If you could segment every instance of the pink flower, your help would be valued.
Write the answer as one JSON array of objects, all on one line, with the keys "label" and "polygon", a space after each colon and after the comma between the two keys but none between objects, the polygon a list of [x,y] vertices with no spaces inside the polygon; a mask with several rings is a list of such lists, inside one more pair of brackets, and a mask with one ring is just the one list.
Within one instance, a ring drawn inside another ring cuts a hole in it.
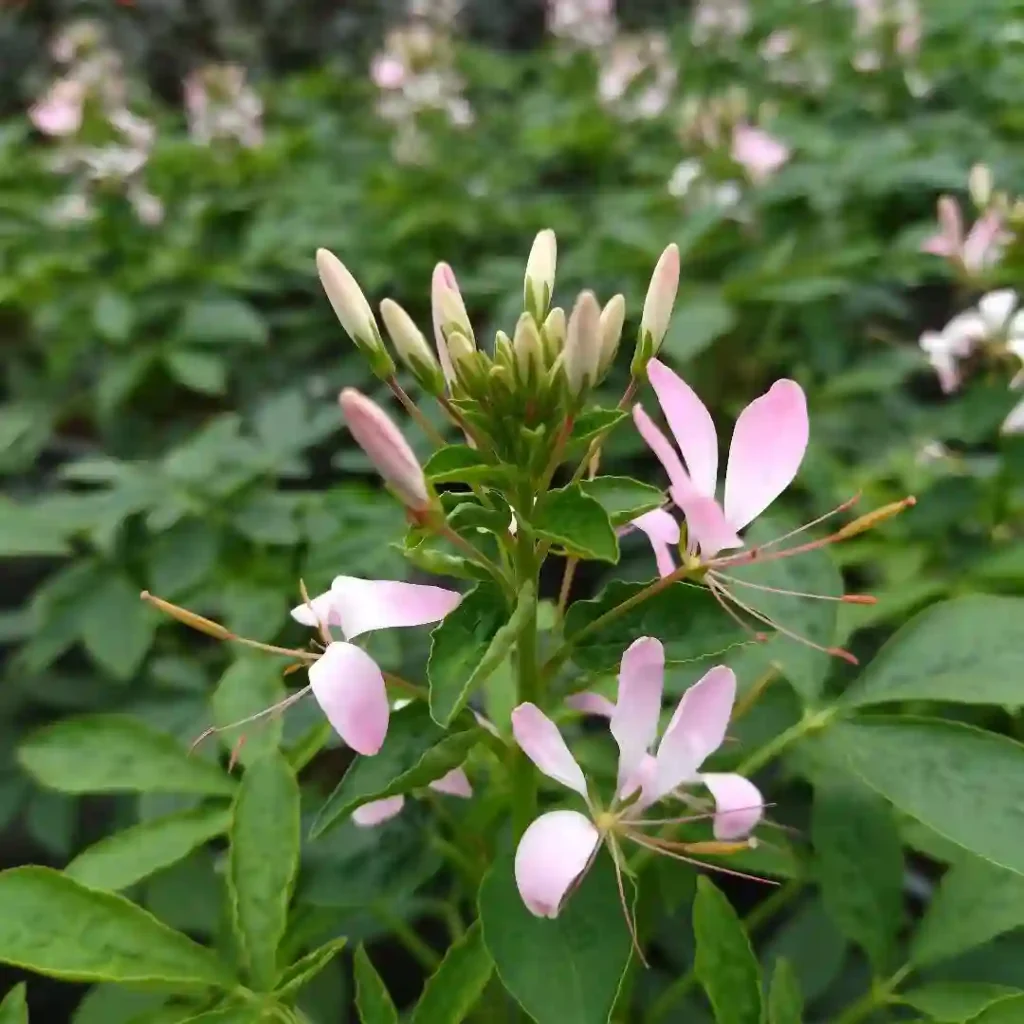
[{"label": "pink flower", "polygon": [[43,98],[29,109],[29,117],[35,127],[44,134],[53,137],[63,137],[76,134],[82,125],[85,90],[82,82],[66,77],[55,82]]},{"label": "pink flower", "polygon": [[[405,801],[403,794],[365,803],[351,814],[355,824],[361,827],[373,827],[393,818],[403,809]],[[441,793],[462,798],[472,797],[472,787],[463,769],[456,767],[443,776],[429,783],[429,788]]]},{"label": "pink flower", "polygon": [[731,156],[734,161],[743,167],[753,182],[762,183],[787,162],[790,156],[790,150],[785,144],[763,130],[744,123],[738,123],[733,130]]},{"label": "pink flower", "polygon": [[[330,723],[346,743],[361,754],[376,754],[385,739],[390,713],[384,677],[378,665],[370,655],[350,641],[366,633],[379,629],[417,626],[438,622],[457,606],[462,597],[456,592],[438,587],[383,580],[369,580],[341,575],[332,582],[332,589],[291,610],[292,617],[301,624],[318,628],[327,645],[321,657],[308,668],[310,689]],[[340,627],[345,642],[332,640],[329,627]]]},{"label": "pink flower", "polygon": [[[799,385],[790,380],[778,380],[767,393],[751,402],[739,416],[732,436],[722,506],[715,500],[718,464],[718,437],[708,409],[682,379],[656,358],[648,364],[648,375],[678,447],[678,451],[638,404],[632,412],[638,429],[670,477],[672,498],[683,511],[691,540],[697,544],[703,557],[710,558],[723,549],[742,547],[739,532],[765,510],[795,478],[808,443],[809,427],[805,395]],[[636,524],[650,534],[648,527],[653,522],[663,547],[671,538],[664,517],[656,516]]]},{"label": "pink flower", "polygon": [[[664,651],[659,640],[645,636],[632,644],[621,660],[617,701],[610,713],[610,730],[620,750],[616,794],[606,810],[593,800],[584,775],[554,723],[532,703],[522,704],[512,712],[513,735],[521,748],[544,774],[577,793],[585,802],[590,816],[565,808],[544,813],[527,828],[519,843],[515,859],[516,882],[526,907],[537,916],[556,918],[569,892],[589,867],[603,842],[608,846],[618,873],[622,863],[618,840],[624,837],[642,846],[686,859],[685,853],[727,852],[750,844],[731,842],[747,835],[761,819],[764,801],[754,784],[736,774],[700,773],[703,762],[722,744],[735,698],[735,674],[723,665],[713,668],[683,695],[654,754],[649,753],[657,737],[663,687]],[[714,798],[714,844],[669,843],[642,832],[644,811],[656,802],[674,795],[679,786],[704,785]]]},{"label": "pink flower", "polygon": [[970,275],[976,274],[997,262],[1010,236],[1004,227],[1001,215],[996,210],[990,210],[977,219],[965,238],[962,214],[958,203],[951,196],[941,196],[938,202],[938,214],[939,230],[922,243],[920,251],[948,259],[959,264]]},{"label": "pink flower", "polygon": [[390,90],[401,88],[407,78],[407,69],[401,60],[394,55],[381,53],[374,56],[371,65],[371,78],[376,86],[381,89]]}]

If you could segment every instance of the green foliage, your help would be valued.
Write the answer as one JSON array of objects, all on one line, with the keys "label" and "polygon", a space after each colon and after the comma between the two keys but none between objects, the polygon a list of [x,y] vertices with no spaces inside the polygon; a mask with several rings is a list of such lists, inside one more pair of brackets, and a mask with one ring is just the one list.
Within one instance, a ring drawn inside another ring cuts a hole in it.
[{"label": "green foliage", "polygon": [[772,973],[768,999],[768,1024],[803,1024],[803,1001],[798,981],[790,963],[785,958],[778,960]]},{"label": "green foliage", "polygon": [[608,514],[597,499],[586,493],[579,484],[550,491],[539,500],[531,516],[531,525],[540,538],[560,547],[570,556],[616,563],[619,557],[618,542]]},{"label": "green foliage", "polygon": [[361,1024],[397,1024],[398,1015],[393,1002],[387,990],[366,953],[365,949],[361,944],[356,950],[354,964],[356,991],[356,1003]]},{"label": "green foliage", "polygon": [[478,920],[466,934],[450,947],[436,972],[430,977],[411,1017],[411,1024],[461,1024],[476,1003],[492,974],[493,966],[491,955],[484,943],[481,925]]},{"label": "green foliage", "polygon": [[587,1024],[608,1019],[630,957],[630,938],[617,894],[611,859],[602,852],[556,920],[539,919],[526,910],[516,889],[510,856],[498,856],[480,888],[479,907],[484,939],[502,983],[537,1024]]},{"label": "green foliage", "polygon": [[29,1024],[28,1008],[26,998],[26,985],[22,982],[9,990],[0,1003],[0,1024]]}]

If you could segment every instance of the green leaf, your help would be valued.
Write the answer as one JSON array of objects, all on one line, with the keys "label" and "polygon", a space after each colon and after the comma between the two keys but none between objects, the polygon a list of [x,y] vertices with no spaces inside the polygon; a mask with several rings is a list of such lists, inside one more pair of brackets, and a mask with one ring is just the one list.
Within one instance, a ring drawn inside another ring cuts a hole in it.
[{"label": "green leaf", "polygon": [[170,375],[186,388],[201,394],[216,396],[223,394],[227,388],[227,362],[220,356],[210,352],[186,348],[169,351],[165,357],[165,362]]},{"label": "green leaf", "polygon": [[111,575],[104,578],[91,594],[82,614],[81,634],[84,645],[97,663],[117,679],[128,680],[135,674],[150,647],[156,627],[156,621],[151,611],[139,597],[139,590],[123,575]]},{"label": "green leaf", "polygon": [[266,323],[249,303],[236,298],[223,297],[194,300],[186,305],[180,328],[181,337],[186,341],[203,344],[229,344],[262,345],[268,340],[269,333]]},{"label": "green leaf", "polygon": [[[626,648],[641,636],[662,637],[668,665],[687,662],[706,663],[707,667],[720,662],[725,653],[749,642],[747,636],[719,606],[709,591],[680,582],[666,588],[587,636],[574,649],[573,660],[580,668],[596,672],[617,667]],[[594,600],[576,602],[570,608],[565,619],[565,635],[569,639],[607,612],[647,589],[650,584],[611,582]]]},{"label": "green leaf", "polygon": [[607,514],[613,527],[623,526],[644,513],[660,507],[665,503],[665,494],[657,488],[624,476],[602,476],[588,481],[582,481],[579,485],[584,494],[598,501]]},{"label": "green leaf", "polygon": [[18,761],[41,785],[68,793],[121,792],[154,792],[222,795],[234,792],[234,781],[217,766],[193,757],[171,737],[127,716],[91,715],[64,719],[34,732],[18,749]]},{"label": "green leaf", "polygon": [[452,444],[441,448],[434,452],[424,465],[424,473],[428,480],[434,484],[455,482],[476,483],[489,483],[505,481],[509,475],[509,468],[496,465],[477,450],[463,444]]},{"label": "green leaf", "polygon": [[463,763],[469,751],[479,739],[480,731],[468,718],[458,719],[452,729],[444,730],[435,723],[422,703],[416,701],[391,715],[387,736],[381,749],[375,756],[356,758],[338,785],[319,810],[309,834],[315,838],[350,815],[356,809],[366,803],[423,787]]},{"label": "green leaf", "polygon": [[697,893],[693,907],[693,926],[696,945],[694,971],[713,1008],[717,1024],[760,1024],[762,1009],[759,967],[742,924],[728,900],[707,877],[697,879]]},{"label": "green leaf", "polygon": [[152,591],[162,597],[173,599],[201,584],[211,576],[216,566],[219,545],[217,532],[206,523],[195,519],[190,519],[179,522],[155,539],[150,548],[149,577]]},{"label": "green leaf", "polygon": [[179,861],[207,841],[227,831],[230,815],[226,808],[203,806],[162,817],[148,820],[108,836],[82,851],[65,869],[67,876],[92,888],[114,891],[122,890]]},{"label": "green leaf", "polygon": [[236,985],[227,967],[210,951],[158,921],[155,917],[118,895],[91,890],[47,867],[27,866],[0,872],[0,961],[43,974],[75,981],[112,981],[121,983],[162,982],[185,986],[191,985],[229,987]]},{"label": "green leaf", "polygon": [[903,811],[946,839],[987,860],[1024,875],[1024,819],[1006,809],[1024,806],[1024,746],[1012,740],[953,721],[880,717],[836,724],[829,729],[826,741],[866,783]]},{"label": "green leaf", "polygon": [[610,431],[629,415],[624,410],[593,408],[582,413],[576,417],[570,437],[570,444],[577,445],[588,444],[600,435]]},{"label": "green leaf", "polygon": [[1017,996],[1024,996],[1019,990],[1007,986],[983,983],[937,981],[899,995],[900,1001],[913,1007],[940,1024],[960,1024],[971,1020],[995,1003]]},{"label": "green leaf", "polygon": [[410,1024],[461,1024],[479,999],[492,974],[493,962],[483,939],[482,929],[478,919],[465,934],[449,948],[437,970],[427,981],[423,992],[411,1016]]},{"label": "green leaf", "polygon": [[736,316],[733,310],[717,293],[709,289],[689,295],[681,295],[676,303],[673,315],[662,347],[677,360],[686,360],[694,357],[706,349],[716,339],[732,330],[736,323]]},{"label": "green leaf", "polygon": [[232,811],[228,880],[234,928],[253,984],[259,991],[271,990],[277,975],[277,949],[286,929],[288,908],[298,869],[300,838],[300,798],[298,784],[286,760],[277,753],[253,762],[245,771]]},{"label": "green leaf", "polygon": [[995,1002],[974,1017],[969,1019],[969,1024],[1019,1024],[1024,1018],[1024,994],[1016,996]]},{"label": "green leaf", "polygon": [[914,617],[887,642],[843,698],[849,705],[868,705],[891,701],[929,700],[1016,706],[1024,705],[1024,645],[1020,641],[1021,624],[1024,620],[1024,598],[972,595],[935,605]]},{"label": "green leaf", "polygon": [[10,989],[0,1003],[0,1024],[29,1024],[28,1008],[26,994],[26,986],[23,981]]},{"label": "green leaf", "polygon": [[597,1024],[608,1020],[630,957],[631,941],[618,895],[611,858],[602,851],[555,920],[539,918],[528,912],[516,887],[512,855],[505,853],[493,863],[479,891],[479,909],[485,940],[502,983],[538,1024]]},{"label": "green leaf", "polygon": [[964,857],[947,871],[931,901],[914,937],[911,947],[911,962],[923,966],[949,959],[971,948],[982,945],[999,935],[1024,925],[1024,876],[975,857]]},{"label": "green leaf", "polygon": [[581,559],[592,559],[615,563],[619,560],[618,540],[607,513],[598,501],[585,493],[577,483],[550,491],[540,497],[533,511],[530,522],[536,534],[542,539],[564,548],[568,554]]},{"label": "green leaf", "polygon": [[270,1024],[280,1018],[265,1015],[262,1008],[258,1006],[233,1004],[233,1005],[213,1009],[185,1019],[179,1024]]},{"label": "green leaf", "polygon": [[93,323],[98,333],[106,340],[116,343],[126,342],[130,336],[134,323],[133,307],[122,293],[104,288],[95,299],[92,312]]},{"label": "green leaf", "polygon": [[[758,562],[728,570],[728,575],[734,579],[726,583],[726,589],[740,600],[791,632],[820,646],[831,647],[835,641],[838,601],[797,597],[760,590],[735,580],[758,586],[833,597],[839,597],[844,591],[842,578],[827,549],[820,549],[789,558]],[[833,656],[777,632],[767,643],[755,645],[751,653],[765,667],[774,666],[780,669],[806,703],[812,705],[816,703],[833,661]],[[791,530],[794,524],[772,517],[760,517],[745,533],[745,542],[752,548],[770,541]]]},{"label": "green leaf", "polygon": [[[246,718],[278,703],[286,694],[280,664],[258,652],[248,652],[236,658],[219,679],[212,695],[210,704],[214,724],[222,728]],[[283,727],[282,716],[272,715],[250,732],[241,748],[237,748],[238,732],[229,730],[220,732],[217,737],[224,750],[236,756],[237,761],[245,767],[277,750],[281,742]]]},{"label": "green leaf", "polygon": [[345,946],[347,939],[342,936],[326,943],[302,957],[281,973],[274,990],[275,997],[282,1001],[290,999],[316,976]]},{"label": "green leaf", "polygon": [[364,946],[360,944],[354,956],[354,972],[356,987],[356,1004],[361,1024],[398,1024],[398,1013],[387,990],[367,955]]},{"label": "green leaf", "polygon": [[427,669],[431,717],[439,724],[447,727],[465,706],[474,689],[483,683],[500,665],[514,645],[518,632],[536,611],[536,595],[532,584],[526,584],[520,591],[515,609],[508,619],[507,606],[497,587],[482,583],[466,594],[461,603],[433,629]]},{"label": "green leaf", "polygon": [[900,836],[890,807],[873,792],[859,785],[828,784],[815,789],[811,829],[816,856],[815,867],[825,907],[845,936],[866,952],[877,975],[885,973],[902,920],[903,857]]},{"label": "green leaf", "polygon": [[0,497],[0,557],[7,558],[31,556],[60,556],[69,553],[65,529],[62,524],[40,510],[28,505],[20,505]]},{"label": "green leaf", "polygon": [[803,1016],[803,1000],[798,979],[792,966],[787,959],[782,958],[776,962],[772,974],[768,1002],[768,1024],[802,1024]]}]

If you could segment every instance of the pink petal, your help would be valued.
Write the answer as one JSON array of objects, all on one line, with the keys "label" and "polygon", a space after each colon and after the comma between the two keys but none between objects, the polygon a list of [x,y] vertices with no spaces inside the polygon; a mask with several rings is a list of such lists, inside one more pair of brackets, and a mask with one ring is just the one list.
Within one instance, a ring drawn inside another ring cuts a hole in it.
[{"label": "pink petal", "polygon": [[429,788],[448,795],[465,798],[469,798],[474,794],[467,776],[462,768],[456,767],[440,778],[429,783]]},{"label": "pink petal", "polygon": [[663,644],[655,638],[643,637],[633,643],[623,655],[620,667],[617,699],[610,723],[610,730],[619,747],[618,781],[620,785],[634,774],[641,761],[656,738],[661,705],[665,660]]},{"label": "pink petal", "polygon": [[683,695],[660,743],[656,757],[657,769],[656,791],[659,798],[683,783],[694,781],[703,761],[721,745],[724,740],[735,697],[736,677],[732,670],[724,666],[716,666],[710,670]]},{"label": "pink petal", "polygon": [[390,712],[383,675],[376,663],[365,651],[349,643],[336,642],[329,645],[322,656],[308,670],[312,692],[328,720],[343,740],[360,754],[371,755],[378,753],[386,735]]},{"label": "pink petal", "polygon": [[565,702],[568,707],[586,714],[591,714],[611,718],[615,709],[615,705],[609,698],[597,693],[587,691],[570,695],[566,698]]},{"label": "pink petal", "polygon": [[956,255],[958,251],[957,246],[951,242],[945,235],[940,232],[930,236],[921,243],[920,251],[924,253],[946,258]]},{"label": "pink petal", "polygon": [[738,417],[731,444],[725,487],[724,510],[730,524],[738,531],[747,525],[769,506],[795,477],[807,447],[809,432],[806,398],[800,386],[791,380],[779,380],[768,391],[749,404]]},{"label": "pink petal", "polygon": [[329,590],[310,599],[309,604],[300,604],[291,610],[291,615],[293,619],[303,625],[313,628],[320,626],[340,626],[341,622],[334,606],[332,591]]},{"label": "pink petal", "polygon": [[519,842],[515,858],[515,875],[518,888],[526,907],[537,917],[556,918],[569,891],[589,867],[599,847],[600,837],[597,829],[587,817],[572,810],[556,810],[540,816],[529,826]]},{"label": "pink petal", "polygon": [[650,542],[654,553],[659,574],[663,577],[673,572],[676,568],[673,556],[673,550],[678,547],[680,539],[680,527],[675,518],[665,509],[655,509],[634,519],[631,524],[643,532]]},{"label": "pink petal", "polygon": [[372,827],[380,824],[394,817],[402,810],[405,800],[404,796],[399,795],[369,802],[356,809],[351,816],[354,823],[361,827]]},{"label": "pink petal", "polygon": [[339,624],[346,639],[352,639],[364,633],[378,629],[415,626],[438,622],[457,606],[462,597],[459,593],[440,587],[385,580],[370,580],[347,576],[339,576],[333,581],[331,593]]},{"label": "pink petal", "polygon": [[689,540],[695,542],[704,558],[710,558],[722,550],[743,547],[743,542],[727,518],[720,505],[712,498],[693,496],[683,501],[678,500],[682,497],[673,490],[672,495],[684,512]]},{"label": "pink petal", "polygon": [[678,375],[657,359],[652,359],[648,365],[648,376],[678,447],[684,458],[689,477],[698,493],[714,498],[717,479],[718,457],[718,446],[716,430],[709,411],[697,395]]},{"label": "pink petal", "polygon": [[690,479],[676,450],[639,403],[633,406],[633,419],[640,434],[657,458],[668,475],[673,489],[679,493],[688,496],[694,493],[694,486]]},{"label": "pink petal", "polygon": [[958,251],[963,241],[963,220],[959,204],[952,196],[944,195],[939,198],[937,205],[937,217],[941,235],[945,237],[953,255]]},{"label": "pink petal", "polygon": [[583,773],[567,746],[555,724],[532,703],[523,703],[514,709],[511,716],[513,734],[519,746],[541,772],[587,798],[587,787]]},{"label": "pink petal", "polygon": [[993,261],[1003,234],[1002,219],[996,211],[990,211],[978,219],[969,232],[963,246],[963,262],[966,269],[973,272],[982,269]]},{"label": "pink petal", "polygon": [[714,836],[720,840],[731,840],[743,837],[750,833],[761,819],[764,806],[763,796],[754,784],[742,776],[731,773],[707,773],[700,776],[701,780],[710,791],[715,800],[717,810],[714,819]]}]

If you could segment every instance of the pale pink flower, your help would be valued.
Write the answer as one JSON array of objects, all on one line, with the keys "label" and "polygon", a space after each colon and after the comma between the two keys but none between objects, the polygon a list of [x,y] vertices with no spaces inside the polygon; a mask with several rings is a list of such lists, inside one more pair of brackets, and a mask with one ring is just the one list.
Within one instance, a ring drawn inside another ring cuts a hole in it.
[{"label": "pale pink flower", "polygon": [[[292,609],[292,617],[303,625],[318,628],[327,645],[321,657],[308,668],[310,690],[333,727],[347,744],[361,754],[376,754],[386,735],[390,712],[384,677],[380,668],[371,656],[350,641],[367,633],[381,629],[411,627],[439,622],[458,605],[462,597],[456,592],[438,587],[383,580],[370,580],[341,575],[333,581],[331,589]],[[332,640],[330,627],[340,628],[344,641]]]},{"label": "pale pink flower", "polygon": [[648,33],[640,35],[618,37],[603,53],[598,84],[598,96],[604,104],[613,107],[624,117],[645,119],[659,116],[669,103],[677,75],[667,38],[659,33]]},{"label": "pale pink flower", "polygon": [[1005,229],[1001,214],[993,209],[982,214],[974,224],[965,238],[962,215],[959,204],[950,196],[941,196],[938,202],[938,216],[939,230],[922,243],[920,251],[948,259],[959,264],[968,274],[973,275],[986,269],[998,261],[1006,244],[1011,237]]},{"label": "pale pink flower", "polygon": [[190,135],[197,144],[206,145],[217,140],[233,140],[250,149],[263,144],[262,122],[263,108],[262,100],[248,84],[245,68],[234,64],[214,64],[193,71],[184,82],[184,95]]},{"label": "pale pink flower", "polygon": [[718,438],[710,413],[689,385],[656,358],[648,364],[648,375],[673,435],[678,451],[638,404],[634,408],[634,419],[640,432],[669,475],[672,498],[683,511],[691,539],[699,546],[702,556],[710,558],[723,549],[743,546],[738,533],[763,512],[794,479],[806,450],[809,428],[805,395],[799,385],[790,380],[778,380],[767,393],[746,406],[737,421],[730,447],[723,506],[715,500],[718,464]]},{"label": "pale pink flower", "polygon": [[[396,816],[404,807],[405,797],[400,794],[394,796],[366,803],[355,810],[352,814],[353,823],[361,827],[373,827],[389,820]],[[462,768],[456,767],[441,777],[429,783],[428,787],[437,792],[462,798],[471,798],[473,790],[467,776]]]},{"label": "pale pink flower", "polygon": [[79,81],[71,78],[65,78],[54,82],[45,96],[30,108],[29,117],[36,129],[46,135],[53,137],[64,137],[76,134],[82,126],[85,92],[84,85]]},{"label": "pale pink flower", "polygon": [[750,26],[751,14],[747,0],[698,0],[693,14],[692,35],[693,41],[698,44],[706,42],[715,37],[732,38],[744,35]]},{"label": "pale pink flower", "polygon": [[375,55],[371,63],[371,78],[378,88],[386,90],[398,89],[403,85],[407,77],[405,65],[395,55],[381,53]]},{"label": "pale pink flower", "polygon": [[614,0],[546,0],[546,26],[549,33],[564,42],[584,48],[598,49],[611,43],[617,31]]},{"label": "pale pink flower", "polygon": [[602,843],[607,844],[618,874],[624,861],[618,842],[624,838],[655,851],[687,859],[686,853],[712,852],[708,844],[668,844],[643,832],[644,812],[656,802],[674,796],[692,804],[689,794],[676,792],[682,787],[703,785],[716,803],[713,815],[716,853],[750,845],[732,842],[748,835],[763,815],[763,798],[753,783],[736,774],[701,773],[702,763],[722,745],[735,700],[736,680],[732,670],[722,665],[711,669],[683,695],[653,755],[661,709],[665,660],[663,646],[656,638],[645,637],[634,642],[621,658],[617,700],[610,712],[610,729],[619,749],[616,791],[610,806],[602,810],[590,792],[583,772],[555,725],[537,706],[526,702],[512,712],[513,734],[519,746],[544,774],[577,793],[585,801],[589,815],[567,809],[548,811],[537,818],[522,835],[515,856],[515,879],[526,907],[537,916],[555,918],[566,898],[593,861]]},{"label": "pale pink flower", "polygon": [[790,150],[785,144],[764,130],[745,123],[738,123],[733,129],[731,153],[732,159],[744,168],[751,180],[756,183],[762,183],[769,178],[789,160]]}]

